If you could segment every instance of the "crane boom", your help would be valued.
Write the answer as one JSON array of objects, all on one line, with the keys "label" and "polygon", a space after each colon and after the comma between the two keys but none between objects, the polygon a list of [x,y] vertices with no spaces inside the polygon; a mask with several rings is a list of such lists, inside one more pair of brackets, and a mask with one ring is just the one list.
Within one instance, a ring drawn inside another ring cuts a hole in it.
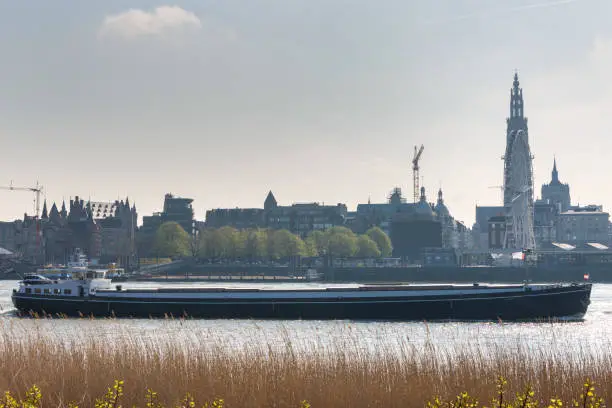
[{"label": "crane boom", "polygon": [[414,145],[414,156],[412,161],[413,167],[413,197],[414,203],[418,202],[420,194],[419,181],[419,170],[420,172],[419,162],[424,149],[424,145],[421,145],[420,148]]},{"label": "crane boom", "polygon": [[37,183],[35,187],[19,187],[13,186],[12,181],[9,186],[0,186],[0,190],[21,191],[30,191],[35,193],[35,207],[36,217],[38,218],[40,214],[40,196],[44,188]]}]

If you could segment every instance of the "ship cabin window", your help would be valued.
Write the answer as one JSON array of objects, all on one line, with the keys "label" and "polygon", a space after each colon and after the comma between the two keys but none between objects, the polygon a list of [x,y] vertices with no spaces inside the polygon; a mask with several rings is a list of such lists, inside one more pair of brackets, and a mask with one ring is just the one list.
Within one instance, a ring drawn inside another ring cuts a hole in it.
[{"label": "ship cabin window", "polygon": [[55,288],[54,290],[54,294],[61,294],[61,289]]},{"label": "ship cabin window", "polygon": [[50,292],[51,291],[47,288],[45,288],[44,291],[45,294],[49,294]]},{"label": "ship cabin window", "polygon": [[25,293],[32,293],[32,289],[30,288],[25,288]]},{"label": "ship cabin window", "polygon": [[100,279],[104,278],[104,272],[102,271],[87,271],[86,274],[86,278],[89,279]]},{"label": "ship cabin window", "polygon": [[64,294],[66,295],[70,295],[71,293],[71,289],[64,289]]},{"label": "ship cabin window", "polygon": [[41,293],[41,289],[39,288],[35,288],[35,290],[34,290],[36,294],[40,294]]}]

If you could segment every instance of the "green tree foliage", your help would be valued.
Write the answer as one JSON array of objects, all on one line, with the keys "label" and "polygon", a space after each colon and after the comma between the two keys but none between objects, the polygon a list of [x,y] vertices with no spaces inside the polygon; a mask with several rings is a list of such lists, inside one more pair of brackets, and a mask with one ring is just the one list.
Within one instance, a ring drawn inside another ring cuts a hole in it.
[{"label": "green tree foliage", "polygon": [[251,261],[256,260],[264,259],[268,256],[267,243],[268,239],[268,235],[267,230],[255,229],[243,231],[244,237],[244,253],[245,257]]},{"label": "green tree foliage", "polygon": [[[204,258],[217,259],[242,259],[252,261],[270,258],[275,259],[286,258],[292,256],[321,256],[329,254],[335,257],[349,258],[354,256],[371,258],[391,253],[391,244],[387,235],[378,228],[372,228],[365,235],[359,236],[346,227],[334,227],[325,231],[312,231],[305,240],[287,230],[279,230],[253,229],[239,230],[228,226],[217,229],[202,229],[199,234],[197,255]],[[195,252],[192,247],[191,252]]]},{"label": "green tree foliage", "polygon": [[245,256],[246,244],[247,237],[245,232],[239,231],[232,227],[227,226],[217,229],[207,229],[202,231],[200,239],[201,256],[214,259],[219,258],[236,259]]},{"label": "green tree foliage", "polygon": [[229,244],[228,242],[225,242],[225,236],[216,229],[206,229],[201,232],[200,243],[201,249],[200,254],[204,257],[213,259],[226,257],[227,251]]},{"label": "green tree foliage", "polygon": [[369,258],[380,257],[381,252],[376,243],[367,235],[360,235],[357,239],[357,247],[358,247],[356,255],[358,257],[365,258]]},{"label": "green tree foliage", "polygon": [[323,255],[328,252],[329,238],[328,233],[321,231],[317,230],[310,233],[306,239],[306,244],[309,249],[310,247],[311,256],[319,256]]},{"label": "green tree foliage", "polygon": [[156,233],[154,243],[154,251],[157,256],[161,256],[176,257],[188,255],[190,252],[190,241],[191,239],[188,233],[176,222],[166,222],[160,226]]},{"label": "green tree foliage", "polygon": [[271,256],[274,258],[284,258],[294,256],[304,256],[306,253],[306,246],[301,238],[287,230],[278,230],[269,233],[272,244],[272,251]]},{"label": "green tree foliage", "polygon": [[204,228],[199,231],[199,238],[198,243],[199,245],[198,256],[202,258],[213,258],[212,252],[212,236],[214,233],[213,229]]},{"label": "green tree foliage", "polygon": [[240,258],[244,255],[245,241],[245,236],[235,228],[227,226],[218,229],[217,232],[221,237],[222,241],[226,243],[226,257],[231,259],[235,259]]},{"label": "green tree foliage", "polygon": [[304,252],[304,256],[310,257],[314,257],[319,256],[319,253],[313,241],[309,238],[311,237],[307,237],[304,241],[303,239],[305,249]]},{"label": "green tree foliage", "polygon": [[385,257],[391,256],[392,252],[392,246],[391,241],[389,237],[383,230],[378,227],[371,227],[365,234],[372,239],[377,245],[380,251],[382,256]]},{"label": "green tree foliage", "polygon": [[357,237],[350,229],[343,227],[334,227],[327,231],[328,239],[328,253],[333,256],[338,257],[351,257],[355,255],[357,251]]}]

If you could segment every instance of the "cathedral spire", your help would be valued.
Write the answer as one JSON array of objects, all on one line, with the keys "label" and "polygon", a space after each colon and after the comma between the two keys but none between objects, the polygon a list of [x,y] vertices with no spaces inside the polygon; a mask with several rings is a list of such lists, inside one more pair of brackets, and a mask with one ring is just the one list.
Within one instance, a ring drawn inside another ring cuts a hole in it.
[{"label": "cathedral spire", "polygon": [[518,77],[518,72],[516,69],[515,71],[513,85],[513,89],[516,91],[520,90],[519,89],[519,85],[520,85]]},{"label": "cathedral spire", "polygon": [[522,89],[519,82],[518,73],[516,71],[514,75],[513,86],[511,90],[510,114],[510,118],[524,118],[524,111]]}]

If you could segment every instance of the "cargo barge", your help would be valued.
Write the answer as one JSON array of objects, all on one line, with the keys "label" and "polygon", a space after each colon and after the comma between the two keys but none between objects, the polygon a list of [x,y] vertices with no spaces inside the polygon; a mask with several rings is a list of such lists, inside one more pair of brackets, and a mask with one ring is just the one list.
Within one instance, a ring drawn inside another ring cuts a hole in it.
[{"label": "cargo barge", "polygon": [[170,288],[125,288],[121,285],[113,285],[103,271],[89,271],[82,276],[68,280],[54,280],[41,276],[27,276],[12,293],[13,305],[23,314],[83,316],[150,317],[247,318],[262,319],[343,319],[366,320],[529,320],[563,318],[581,318],[588,310],[592,283],[491,285],[483,284],[455,285],[414,285],[410,284],[388,285],[364,285],[349,287],[263,288],[176,287]]}]

